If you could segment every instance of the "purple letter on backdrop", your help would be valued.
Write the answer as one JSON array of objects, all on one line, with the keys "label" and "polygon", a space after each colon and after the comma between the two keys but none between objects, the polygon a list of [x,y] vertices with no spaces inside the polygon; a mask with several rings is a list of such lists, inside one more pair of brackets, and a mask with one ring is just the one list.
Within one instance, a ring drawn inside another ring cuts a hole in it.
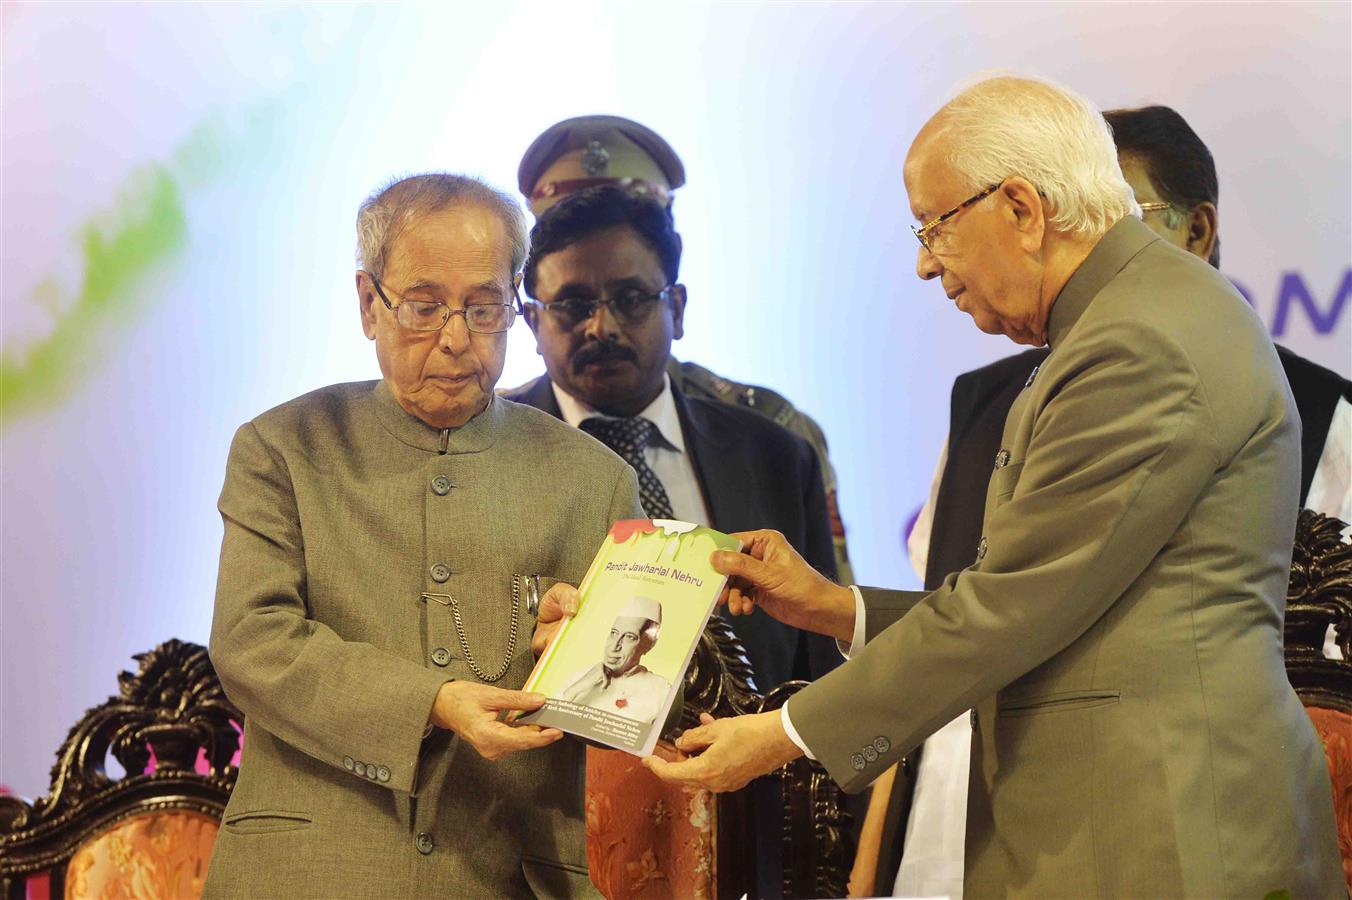
[{"label": "purple letter on backdrop", "polygon": [[1328,334],[1332,332],[1352,292],[1352,267],[1345,270],[1342,280],[1326,313],[1320,310],[1305,283],[1298,272],[1288,272],[1284,274],[1279,290],[1276,309],[1271,331],[1275,338],[1285,334],[1289,309],[1293,300],[1303,307],[1318,334]]}]

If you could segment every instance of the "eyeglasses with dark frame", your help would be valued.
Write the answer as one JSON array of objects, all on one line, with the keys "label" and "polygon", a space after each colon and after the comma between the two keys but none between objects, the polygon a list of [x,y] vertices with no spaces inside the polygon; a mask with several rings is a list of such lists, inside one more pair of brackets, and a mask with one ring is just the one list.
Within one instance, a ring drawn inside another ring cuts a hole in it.
[{"label": "eyeglasses with dark frame", "polygon": [[922,246],[927,251],[932,253],[931,236],[933,230],[956,215],[963,210],[988,196],[997,190],[1003,182],[993,184],[946,212],[933,218],[920,227],[911,226],[911,229]]},{"label": "eyeglasses with dark frame", "polygon": [[655,292],[646,292],[636,289],[627,290],[619,296],[604,300],[572,298],[546,303],[533,299],[526,299],[524,303],[550,316],[561,326],[571,328],[592,318],[599,307],[606,306],[622,325],[637,325],[647,320],[660,303],[671,301],[681,286],[674,282]]},{"label": "eyeglasses with dark frame", "polygon": [[513,303],[481,303],[471,304],[462,309],[453,309],[439,301],[412,300],[402,297],[397,305],[391,303],[377,277],[367,272],[383,304],[394,314],[399,325],[412,331],[423,332],[441,331],[452,315],[462,315],[469,331],[481,334],[492,334],[506,332],[514,322],[517,314],[521,308],[521,301],[514,282],[512,286]]}]

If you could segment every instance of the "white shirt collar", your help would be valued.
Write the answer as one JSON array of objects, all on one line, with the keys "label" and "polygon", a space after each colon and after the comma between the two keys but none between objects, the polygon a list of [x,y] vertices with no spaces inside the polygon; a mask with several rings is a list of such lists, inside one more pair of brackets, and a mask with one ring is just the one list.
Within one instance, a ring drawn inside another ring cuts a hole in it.
[{"label": "white shirt collar", "polygon": [[[637,416],[647,419],[654,425],[663,439],[677,451],[684,453],[685,447],[678,414],[668,376],[664,375],[662,392]],[[551,386],[563,417],[570,426],[577,428],[586,419],[596,417],[611,419],[563,390],[551,380]]]}]

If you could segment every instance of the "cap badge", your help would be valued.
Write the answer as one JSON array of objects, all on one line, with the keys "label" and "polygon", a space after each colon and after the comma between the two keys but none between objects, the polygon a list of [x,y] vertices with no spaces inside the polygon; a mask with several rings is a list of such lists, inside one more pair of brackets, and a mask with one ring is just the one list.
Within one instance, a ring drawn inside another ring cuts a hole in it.
[{"label": "cap badge", "polygon": [[595,140],[589,142],[580,160],[581,165],[586,174],[593,177],[599,176],[604,173],[608,165],[610,157],[608,152],[600,142]]}]

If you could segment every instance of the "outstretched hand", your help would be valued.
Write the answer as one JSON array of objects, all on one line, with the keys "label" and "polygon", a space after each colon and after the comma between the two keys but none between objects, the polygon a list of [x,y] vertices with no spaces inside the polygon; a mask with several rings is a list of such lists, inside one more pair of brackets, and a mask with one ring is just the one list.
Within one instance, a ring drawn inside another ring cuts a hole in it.
[{"label": "outstretched hand", "polygon": [[701,725],[684,733],[676,742],[676,747],[685,753],[698,755],[673,763],[652,755],[644,759],[644,765],[663,780],[717,792],[737,791],[755,778],[774,771],[803,754],[782,728],[779,711],[719,719],[701,713]]},{"label": "outstretched hand", "polygon": [[777,530],[759,530],[731,535],[742,541],[742,553],[715,551],[710,562],[718,572],[730,576],[720,600],[732,615],[750,614],[758,606],[779,621],[798,628],[832,636],[846,643],[852,641],[855,621],[855,604],[853,592],[831,581],[811,567]]},{"label": "outstretched hand", "polygon": [[534,711],[544,704],[546,697],[540,693],[506,690],[487,685],[463,681],[452,681],[443,684],[436,695],[430,718],[432,725],[453,731],[472,746],[485,759],[496,760],[514,752],[548,746],[564,735],[557,729],[529,725],[513,726],[498,720],[499,713],[512,710]]}]

